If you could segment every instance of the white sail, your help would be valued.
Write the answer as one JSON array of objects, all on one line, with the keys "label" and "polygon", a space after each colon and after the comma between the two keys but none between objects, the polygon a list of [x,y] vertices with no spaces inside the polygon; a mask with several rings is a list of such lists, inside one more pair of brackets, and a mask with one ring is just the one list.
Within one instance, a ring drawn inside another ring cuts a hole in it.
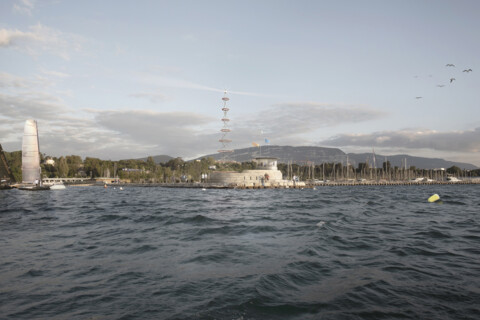
[{"label": "white sail", "polygon": [[23,141],[22,146],[22,183],[39,183],[41,178],[40,161],[40,156],[37,124],[36,120],[27,120],[25,124],[24,131]]}]

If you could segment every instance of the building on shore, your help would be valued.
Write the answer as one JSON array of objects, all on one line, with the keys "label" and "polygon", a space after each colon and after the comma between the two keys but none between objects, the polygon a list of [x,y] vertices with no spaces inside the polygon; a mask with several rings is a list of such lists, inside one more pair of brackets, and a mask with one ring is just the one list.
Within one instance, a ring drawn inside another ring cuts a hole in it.
[{"label": "building on shore", "polygon": [[236,187],[257,187],[261,186],[268,187],[276,187],[305,186],[304,182],[293,181],[289,180],[284,180],[282,173],[277,167],[277,158],[265,157],[258,157],[253,160],[256,164],[256,169],[249,170],[245,170],[241,172],[233,171],[215,171],[210,174],[209,181],[212,184],[223,186]]}]

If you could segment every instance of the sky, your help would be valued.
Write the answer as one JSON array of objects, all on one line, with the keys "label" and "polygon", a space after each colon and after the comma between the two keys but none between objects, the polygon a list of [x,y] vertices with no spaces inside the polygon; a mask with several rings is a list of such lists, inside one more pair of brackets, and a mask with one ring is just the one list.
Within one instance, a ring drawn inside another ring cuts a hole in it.
[{"label": "sky", "polygon": [[2,0],[0,4],[0,143],[6,151],[20,150],[25,119],[37,119],[41,152],[51,156],[76,155],[115,160],[164,154],[188,159],[216,152],[221,146],[222,98],[227,90],[231,149],[251,147],[253,143],[279,145],[336,147],[346,152],[373,152],[385,155],[405,154],[466,162],[480,166],[480,1],[450,0],[283,1],[279,0],[231,1],[146,1]]}]

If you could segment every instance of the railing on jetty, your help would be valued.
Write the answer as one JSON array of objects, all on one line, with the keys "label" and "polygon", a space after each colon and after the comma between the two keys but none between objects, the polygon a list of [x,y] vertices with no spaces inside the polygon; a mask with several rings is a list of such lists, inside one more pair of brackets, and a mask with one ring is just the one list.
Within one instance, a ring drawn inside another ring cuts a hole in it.
[{"label": "railing on jetty", "polygon": [[373,181],[334,181],[311,183],[304,185],[285,186],[279,185],[270,185],[266,186],[262,185],[249,186],[237,185],[227,185],[208,183],[136,183],[120,184],[124,186],[159,187],[170,188],[194,188],[217,189],[295,189],[299,189],[319,187],[326,186],[324,187],[345,186],[384,186],[407,185],[415,186],[422,185],[456,185],[460,184],[464,185],[469,184],[480,184],[480,179],[471,179],[473,180],[450,181]]},{"label": "railing on jetty", "polygon": [[384,186],[391,185],[453,185],[464,184],[462,185],[469,184],[480,184],[480,179],[473,179],[471,180],[449,181],[333,181],[307,184],[307,186],[377,186],[386,185]]}]

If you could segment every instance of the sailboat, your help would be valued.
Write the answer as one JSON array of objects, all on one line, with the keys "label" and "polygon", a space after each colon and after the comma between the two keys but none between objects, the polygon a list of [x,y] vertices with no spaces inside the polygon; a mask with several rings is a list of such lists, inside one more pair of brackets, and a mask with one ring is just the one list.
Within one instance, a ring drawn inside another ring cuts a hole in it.
[{"label": "sailboat", "polygon": [[42,185],[41,175],[39,143],[38,136],[38,129],[36,120],[26,120],[22,144],[22,184],[18,189],[34,191],[39,190],[49,190],[51,187]]}]

